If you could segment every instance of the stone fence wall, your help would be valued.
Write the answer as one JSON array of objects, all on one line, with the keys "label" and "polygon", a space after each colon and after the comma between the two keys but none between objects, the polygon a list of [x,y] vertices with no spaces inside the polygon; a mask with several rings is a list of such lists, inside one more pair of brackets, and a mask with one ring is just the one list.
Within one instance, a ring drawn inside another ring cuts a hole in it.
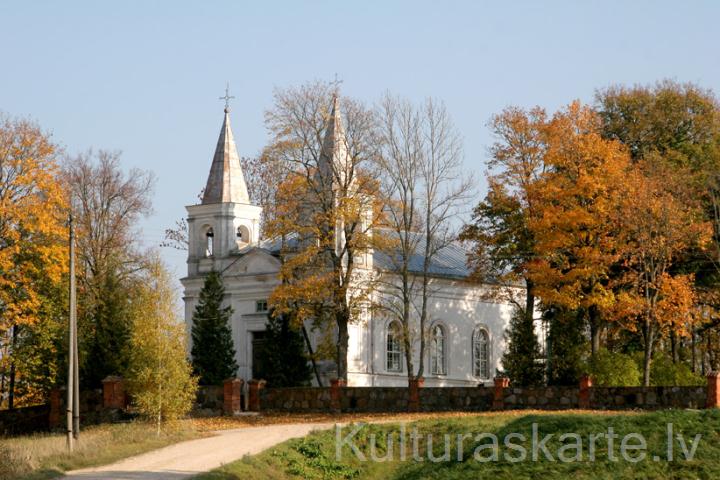
[{"label": "stone fence wall", "polygon": [[424,412],[443,411],[486,411],[492,409],[494,394],[493,389],[488,387],[481,386],[477,387],[443,387],[419,388],[419,410]]},{"label": "stone fence wall", "polygon": [[422,380],[413,382],[407,387],[345,387],[341,381],[334,381],[330,388],[264,388],[264,381],[250,381],[250,410],[259,411],[302,412],[324,412],[328,411],[358,413],[420,411],[426,412],[443,411],[475,411],[525,409],[559,410],[566,409],[644,409],[648,410],[674,408],[720,408],[720,375],[713,373],[707,376],[707,386],[665,387],[593,387],[590,377],[583,377],[577,387],[566,386],[532,387],[512,387],[507,378],[496,378],[494,387],[445,387],[423,388]]},{"label": "stone fence wall", "polygon": [[[537,409],[556,410],[577,408],[584,409],[645,409],[690,408],[720,408],[720,374],[712,373],[707,376],[707,386],[675,387],[593,387],[590,377],[583,377],[577,387],[538,387],[532,388],[511,386],[507,378],[496,378],[493,387],[442,387],[424,388],[422,379],[411,381],[408,387],[346,387],[341,380],[333,380],[330,387],[278,388],[266,388],[263,380],[228,379],[222,386],[200,387],[196,404],[196,413],[235,415],[245,411],[308,412],[338,412],[359,413],[396,412],[477,411],[523,409]],[[0,434],[18,434],[63,427],[65,419],[65,389],[52,390],[49,404],[0,412]],[[122,379],[118,377],[110,377],[103,382],[103,390],[81,391],[80,403],[81,423],[87,424],[128,419],[128,400]]]}]

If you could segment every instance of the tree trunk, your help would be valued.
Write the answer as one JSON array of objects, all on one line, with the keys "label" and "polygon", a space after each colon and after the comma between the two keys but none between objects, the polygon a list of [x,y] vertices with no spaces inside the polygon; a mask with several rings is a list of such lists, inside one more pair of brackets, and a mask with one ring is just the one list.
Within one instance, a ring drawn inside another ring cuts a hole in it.
[{"label": "tree trunk", "polygon": [[422,299],[422,303],[419,324],[420,339],[419,362],[417,378],[423,377],[424,371],[425,334],[425,327],[427,315],[427,308],[428,286],[429,279],[427,274],[423,274]]},{"label": "tree trunk", "polygon": [[679,347],[679,340],[675,332],[671,330],[670,332],[670,336],[671,352],[672,360],[674,364],[678,364],[680,362]]},{"label": "tree trunk", "polygon": [[691,371],[696,374],[697,368],[697,331],[693,328],[691,332],[691,344],[692,364]]},{"label": "tree trunk", "polygon": [[598,353],[600,348],[601,326],[600,316],[597,307],[593,305],[588,310],[588,320],[590,329],[591,341],[591,353],[593,356]]},{"label": "tree trunk", "polygon": [[534,286],[531,280],[527,279],[525,280],[526,286],[526,295],[525,310],[526,320],[530,322],[534,322],[534,315],[535,299],[533,290]]},{"label": "tree trunk", "polygon": [[646,318],[643,327],[643,335],[645,340],[643,368],[643,386],[648,387],[650,386],[650,378],[654,339],[654,330],[651,321]]},{"label": "tree trunk", "polygon": [[349,322],[349,311],[345,308],[341,308],[336,314],[336,321],[338,328],[337,356],[338,378],[347,382],[347,359],[349,340],[348,326]]},{"label": "tree trunk", "polygon": [[304,323],[301,328],[308,352],[315,377],[319,387],[323,387],[321,380],[318,370],[312,347],[308,333]]},{"label": "tree trunk", "polygon": [[15,349],[18,333],[18,327],[16,323],[12,327],[11,354],[11,361],[9,375],[8,398],[8,409],[12,410],[14,408],[15,386],[16,374]]}]

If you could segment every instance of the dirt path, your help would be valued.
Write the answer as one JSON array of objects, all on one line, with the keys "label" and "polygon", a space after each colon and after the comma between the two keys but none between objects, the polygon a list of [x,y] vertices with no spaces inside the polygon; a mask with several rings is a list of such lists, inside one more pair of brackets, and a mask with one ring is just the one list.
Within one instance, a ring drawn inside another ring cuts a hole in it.
[{"label": "dirt path", "polygon": [[215,436],[183,442],[103,466],[67,472],[65,480],[148,480],[163,479],[172,480],[191,477],[239,459],[246,455],[256,454],[272,446],[290,439],[304,436],[312,431],[332,428],[334,423],[310,423],[306,424],[294,424],[274,425],[218,431]]}]

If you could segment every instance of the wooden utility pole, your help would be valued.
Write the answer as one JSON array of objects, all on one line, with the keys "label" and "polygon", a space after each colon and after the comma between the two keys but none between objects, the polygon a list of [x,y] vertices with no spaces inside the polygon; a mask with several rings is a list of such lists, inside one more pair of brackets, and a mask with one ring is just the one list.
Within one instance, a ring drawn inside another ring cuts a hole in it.
[{"label": "wooden utility pole", "polygon": [[67,446],[69,451],[73,451],[74,445],[74,441],[77,437],[76,425],[79,424],[78,408],[79,402],[79,394],[77,360],[77,337],[76,314],[75,258],[75,238],[73,220],[72,214],[70,214],[69,221],[69,260],[70,264],[69,269],[70,284],[69,293],[69,331],[67,396],[66,414],[67,426]]}]

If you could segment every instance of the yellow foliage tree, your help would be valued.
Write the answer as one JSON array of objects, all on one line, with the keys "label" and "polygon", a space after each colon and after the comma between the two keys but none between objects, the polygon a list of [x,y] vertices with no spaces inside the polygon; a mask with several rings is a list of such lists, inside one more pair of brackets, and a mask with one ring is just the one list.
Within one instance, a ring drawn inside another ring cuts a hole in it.
[{"label": "yellow foliage tree", "polygon": [[379,237],[372,232],[383,216],[378,183],[368,167],[373,154],[372,127],[372,114],[354,101],[344,100],[342,110],[336,91],[331,85],[317,82],[297,88],[275,91],[276,107],[266,114],[267,124],[274,138],[263,154],[283,168],[282,180],[275,195],[276,207],[271,217],[265,219],[266,235],[282,242],[281,283],[270,296],[269,301],[275,315],[289,315],[299,326],[310,320],[326,334],[336,329],[336,358],[339,378],[347,379],[348,324],[361,317],[374,287],[370,270],[361,268]]},{"label": "yellow foliage tree", "polygon": [[192,367],[186,355],[186,339],[184,327],[177,312],[175,292],[170,275],[157,259],[149,266],[146,280],[136,293],[132,301],[132,313],[133,323],[130,343],[131,347],[130,362],[126,375],[134,405],[142,415],[156,423],[158,435],[160,434],[162,423],[183,417],[191,408],[197,391],[197,379],[192,374]]},{"label": "yellow foliage tree", "polygon": [[47,294],[46,287],[59,284],[67,270],[67,248],[65,223],[67,218],[67,199],[59,178],[59,172],[56,160],[56,147],[38,126],[28,121],[0,117],[0,335],[10,337],[9,357],[3,356],[3,362],[8,362],[10,403],[13,402],[15,377],[23,375],[14,361],[13,348],[22,332],[23,326],[36,324],[42,314],[43,296]]}]

